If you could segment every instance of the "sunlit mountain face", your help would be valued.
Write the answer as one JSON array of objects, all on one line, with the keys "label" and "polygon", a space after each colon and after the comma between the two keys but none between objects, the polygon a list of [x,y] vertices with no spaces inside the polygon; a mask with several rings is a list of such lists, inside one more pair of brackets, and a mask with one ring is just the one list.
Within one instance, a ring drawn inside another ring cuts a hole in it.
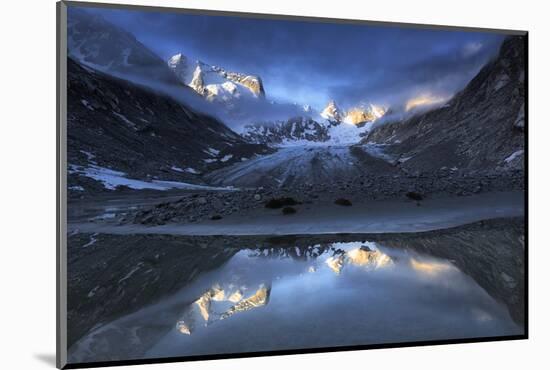
[{"label": "sunlit mountain face", "polygon": [[[268,305],[272,291],[272,286],[278,278],[277,276],[245,276],[237,269],[235,273],[225,276],[225,280],[221,280],[208,289],[193,302],[185,308],[176,324],[176,329],[180,334],[191,335],[201,328],[207,328],[240,313],[260,308]],[[393,258],[381,251],[375,243],[331,243],[324,245],[315,245],[305,248],[274,248],[255,250],[246,250],[240,253],[253,259],[283,260],[287,259],[304,262],[309,265],[295,272],[321,273],[328,268],[338,276],[342,274],[346,266],[352,266],[366,273],[381,269],[391,268],[394,264]],[[420,265],[427,262],[414,261]]]},{"label": "sunlit mountain face", "polygon": [[378,105],[370,104],[367,106],[361,106],[353,108],[347,111],[343,120],[345,123],[357,125],[363,123],[374,122],[383,117],[387,113],[387,108]]},{"label": "sunlit mountain face", "polygon": [[250,95],[254,97],[261,98],[265,98],[265,93],[262,81],[260,77],[237,72],[227,71],[221,67],[209,65],[199,60],[192,62],[183,53],[178,53],[169,58],[167,62],[168,67],[172,70],[180,82],[190,87],[198,93],[210,100],[216,100],[227,101],[233,98],[239,98],[244,95]]},{"label": "sunlit mountain face", "polygon": [[[297,261],[298,265],[293,263],[292,274],[316,274],[323,277],[329,271],[339,278],[344,274],[368,274],[375,274],[379,271],[393,269],[410,271],[426,278],[444,278],[444,274],[455,274],[458,270],[447,261],[434,259],[419,255],[405,255],[388,250],[372,242],[337,242],[339,243],[319,244],[298,248],[271,248],[252,250],[245,250],[239,253],[244,263],[258,258],[260,263],[264,261],[280,261],[276,264],[286,260]],[[273,291],[277,294],[279,276],[268,273],[251,276],[242,272],[249,269],[243,267],[237,268],[214,284],[184,309],[176,324],[176,329],[180,334],[191,335],[197,331],[208,328],[236,315],[268,305]]]},{"label": "sunlit mountain face", "polygon": [[345,265],[352,265],[361,267],[370,270],[389,267],[393,265],[393,261],[391,257],[377,249],[372,243],[369,248],[368,244],[347,251],[335,257],[330,257],[325,260],[328,267],[337,274],[340,274]]},{"label": "sunlit mountain face", "polygon": [[212,288],[208,290],[195,301],[187,307],[176,325],[177,330],[182,334],[191,335],[195,330],[197,326],[207,326],[217,321],[226,319],[238,313],[264,306],[268,303],[271,287],[263,284],[260,284],[256,292],[246,298],[243,294],[243,290],[247,289],[246,287],[240,288],[230,284],[225,289],[216,283]]}]

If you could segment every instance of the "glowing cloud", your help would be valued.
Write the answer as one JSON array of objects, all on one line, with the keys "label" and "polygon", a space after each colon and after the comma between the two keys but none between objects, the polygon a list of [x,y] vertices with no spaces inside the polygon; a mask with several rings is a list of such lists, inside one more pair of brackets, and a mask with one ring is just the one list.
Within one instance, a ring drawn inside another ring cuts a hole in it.
[{"label": "glowing cloud", "polygon": [[429,262],[425,261],[421,261],[411,258],[410,263],[411,267],[415,270],[421,273],[429,275],[436,275],[448,271],[452,269],[452,265],[439,262],[435,262],[431,261]]},{"label": "glowing cloud", "polygon": [[418,107],[439,104],[444,102],[449,99],[446,97],[440,97],[434,96],[430,94],[424,94],[417,97],[411,99],[407,101],[405,109],[406,111],[410,111],[410,110]]}]

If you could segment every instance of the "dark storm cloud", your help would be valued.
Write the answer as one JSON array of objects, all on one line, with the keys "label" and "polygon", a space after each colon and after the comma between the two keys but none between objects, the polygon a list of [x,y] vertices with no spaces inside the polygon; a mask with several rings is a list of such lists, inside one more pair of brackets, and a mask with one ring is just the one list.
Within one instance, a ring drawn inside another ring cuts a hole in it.
[{"label": "dark storm cloud", "polygon": [[501,41],[501,36],[483,42],[470,42],[440,54],[427,54],[424,58],[395,66],[389,65],[384,65],[370,71],[369,76],[364,78],[359,78],[355,84],[340,84],[332,85],[329,89],[330,95],[339,100],[348,100],[354,102],[363,100],[379,102],[388,105],[396,104],[413,97],[422,94],[444,97],[448,97],[463,87],[496,52]]},{"label": "dark storm cloud", "polygon": [[503,36],[489,33],[423,30],[406,28],[274,20],[265,20],[220,16],[207,16],[136,11],[95,9],[107,19],[131,32],[142,42],[165,59],[178,52],[233,70],[259,75],[263,78],[267,94],[274,98],[322,107],[328,99],[334,98],[344,106],[370,101],[377,103],[394,104],[415,94],[428,92],[439,95],[450,95],[466,84],[488,59],[496,53]]}]

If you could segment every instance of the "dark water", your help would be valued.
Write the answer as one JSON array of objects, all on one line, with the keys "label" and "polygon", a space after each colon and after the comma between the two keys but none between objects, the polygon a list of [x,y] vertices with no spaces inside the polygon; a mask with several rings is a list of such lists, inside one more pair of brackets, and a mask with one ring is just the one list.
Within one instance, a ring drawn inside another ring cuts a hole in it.
[{"label": "dark water", "polygon": [[[260,248],[243,249],[214,271],[205,272],[174,295],[112,322],[100,324],[70,348],[69,355],[72,362],[196,355],[384,343],[523,334],[522,324],[511,319],[510,310],[494,293],[500,290],[494,286],[501,284],[500,273],[481,267],[477,274],[463,267],[474,266],[480,261],[468,261],[473,257],[465,252],[459,260],[451,253],[446,257],[407,247],[406,242],[384,241],[331,242],[298,248],[291,245],[265,244]],[[504,283],[509,282],[510,273],[505,276]],[[182,271],[193,266],[181,266]],[[423,244],[437,243],[436,239]]]}]

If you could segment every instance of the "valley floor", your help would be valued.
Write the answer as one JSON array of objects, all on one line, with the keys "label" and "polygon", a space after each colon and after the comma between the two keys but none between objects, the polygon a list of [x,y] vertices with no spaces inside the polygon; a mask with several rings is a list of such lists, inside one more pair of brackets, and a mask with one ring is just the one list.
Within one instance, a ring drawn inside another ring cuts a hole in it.
[{"label": "valley floor", "polygon": [[[81,219],[69,220],[68,233],[74,233],[151,234],[194,235],[283,235],[308,234],[373,233],[420,232],[449,228],[487,219],[524,216],[524,192],[499,192],[457,197],[445,197],[415,201],[402,199],[365,201],[348,206],[340,206],[328,201],[302,204],[294,206],[298,213],[284,216],[279,209],[269,209],[262,207],[246,209],[218,220],[205,220],[192,223],[177,222],[150,226],[137,223],[121,224],[117,218],[117,212],[124,214],[128,210],[121,201],[110,200],[103,203],[104,210],[94,210],[101,216],[86,220]],[[86,210],[82,209],[80,214],[87,214]],[[155,203],[150,198],[146,203]],[[96,202],[93,206],[101,208]],[[113,204],[117,204],[117,208],[113,208]]]}]

